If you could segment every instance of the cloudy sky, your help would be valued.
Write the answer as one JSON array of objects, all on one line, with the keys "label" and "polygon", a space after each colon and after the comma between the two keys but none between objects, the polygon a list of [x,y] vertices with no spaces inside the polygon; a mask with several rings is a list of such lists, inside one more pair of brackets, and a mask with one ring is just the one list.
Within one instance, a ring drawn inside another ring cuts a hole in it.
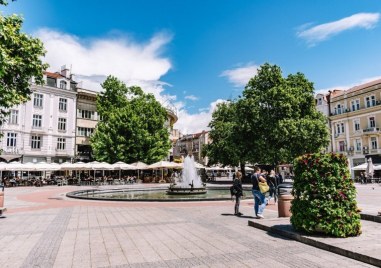
[{"label": "cloudy sky", "polygon": [[315,85],[316,92],[335,88],[344,89],[381,77],[381,27],[380,22],[381,0],[344,0],[316,1],[294,0],[290,1],[276,0],[240,0],[236,1],[218,0],[155,0],[147,1],[125,0],[96,1],[84,0],[79,1],[19,0],[1,8],[3,13],[20,13],[25,18],[24,31],[43,40],[47,51],[46,60],[50,65],[50,71],[58,71],[62,65],[71,66],[73,72],[84,87],[100,91],[100,84],[110,73],[131,85],[140,85],[146,92],[151,92],[165,105],[171,104],[177,108],[179,120],[175,126],[185,133],[194,133],[207,128],[213,110],[217,103],[238,97],[249,79],[256,74],[257,67],[266,62],[279,65],[285,74],[303,72]]}]

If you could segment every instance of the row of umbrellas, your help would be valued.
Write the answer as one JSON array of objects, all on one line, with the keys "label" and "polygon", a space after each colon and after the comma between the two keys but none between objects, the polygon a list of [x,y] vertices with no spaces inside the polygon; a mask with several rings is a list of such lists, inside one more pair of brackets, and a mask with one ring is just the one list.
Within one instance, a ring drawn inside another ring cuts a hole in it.
[{"label": "row of umbrellas", "polygon": [[61,164],[41,162],[37,163],[26,163],[14,162],[8,163],[0,162],[0,171],[12,171],[16,170],[21,171],[47,171],[70,170],[130,170],[158,169],[169,168],[182,168],[182,164],[173,162],[165,161],[160,161],[156,163],[149,165],[142,162],[137,162],[132,164],[128,164],[123,162],[119,162],[111,164],[104,162],[99,162],[95,161],[90,163],[78,162],[74,163],[66,162]]}]

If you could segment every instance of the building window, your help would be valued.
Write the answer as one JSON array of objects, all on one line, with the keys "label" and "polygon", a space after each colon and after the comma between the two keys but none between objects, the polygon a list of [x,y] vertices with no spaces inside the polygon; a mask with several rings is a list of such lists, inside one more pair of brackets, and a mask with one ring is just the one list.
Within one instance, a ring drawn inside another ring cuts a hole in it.
[{"label": "building window", "polygon": [[56,80],[56,79],[49,77],[47,77],[47,85],[51,87],[57,87]]},{"label": "building window", "polygon": [[343,108],[341,104],[337,104],[337,114],[342,114],[343,110],[342,112]]},{"label": "building window", "polygon": [[356,139],[355,142],[356,147],[356,151],[361,151],[362,147],[361,143],[361,139]]},{"label": "building window", "polygon": [[66,118],[58,118],[58,130],[61,131],[66,131]]},{"label": "building window", "polygon": [[352,102],[351,100],[352,111],[355,111],[360,109],[360,100],[353,100]]},{"label": "building window", "polygon": [[43,95],[38,93],[34,93],[34,98],[33,103],[34,107],[37,107],[42,108],[43,106]]},{"label": "building window", "polygon": [[355,131],[359,131],[360,129],[360,121],[361,120],[358,119],[354,120],[354,129]]},{"label": "building window", "polygon": [[371,148],[373,149],[377,149],[377,138],[375,137],[371,137]]},{"label": "building window", "polygon": [[367,107],[371,107],[376,105],[376,103],[375,96],[370,96],[366,97],[366,103]]},{"label": "building window", "polygon": [[63,98],[59,98],[59,110],[62,111],[66,112],[67,110],[67,99]]},{"label": "building window", "polygon": [[339,141],[339,151],[341,152],[345,151],[345,142],[343,141]]},{"label": "building window", "polygon": [[32,127],[35,128],[41,128],[42,124],[42,115],[34,114],[33,116]]},{"label": "building window", "polygon": [[337,134],[341,134],[344,133],[344,129],[345,131],[344,127],[344,123],[337,123],[336,126],[336,132]]},{"label": "building window", "polygon": [[376,126],[375,123],[375,117],[369,117],[369,126],[370,128],[374,128]]},{"label": "building window", "polygon": [[31,136],[31,148],[34,149],[41,149],[41,136],[36,135],[32,135],[34,136]]},{"label": "building window", "polygon": [[66,81],[61,80],[60,83],[60,88],[62,89],[66,89],[67,85]]},{"label": "building window", "polygon": [[18,110],[10,110],[9,119],[9,124],[18,124]]},{"label": "building window", "polygon": [[17,133],[7,133],[7,147],[16,147],[17,135]]},{"label": "building window", "polygon": [[90,119],[94,120],[95,118],[95,112],[93,111],[83,110],[79,109],[78,112],[78,118],[89,119]]},{"label": "building window", "polygon": [[57,141],[57,150],[65,150],[66,139],[64,138],[58,138]]},{"label": "building window", "polygon": [[322,105],[322,98],[319,98],[318,101],[318,105]]},{"label": "building window", "polygon": [[78,127],[77,130],[77,135],[80,136],[85,137],[89,137],[93,134],[94,128],[90,128]]}]

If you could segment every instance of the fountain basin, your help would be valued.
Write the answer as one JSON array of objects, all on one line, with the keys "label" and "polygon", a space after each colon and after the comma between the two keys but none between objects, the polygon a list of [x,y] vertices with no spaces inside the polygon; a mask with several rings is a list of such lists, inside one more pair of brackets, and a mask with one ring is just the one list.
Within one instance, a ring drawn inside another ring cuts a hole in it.
[{"label": "fountain basin", "polygon": [[[151,188],[133,189],[129,188],[107,189],[92,189],[76,191],[67,193],[66,196],[72,198],[93,200],[106,201],[115,201],[138,202],[176,202],[199,201],[208,201],[231,200],[231,198],[229,187],[206,187],[207,192],[203,194],[188,194],[184,195],[178,194],[167,194],[168,188],[160,187],[162,188]],[[242,199],[253,199],[250,188],[244,190],[246,196]]]},{"label": "fountain basin", "polygon": [[200,194],[206,194],[207,192],[206,188],[204,187],[195,188],[191,188],[187,187],[188,188],[176,187],[169,187],[167,193],[167,194],[172,195],[183,195]]}]

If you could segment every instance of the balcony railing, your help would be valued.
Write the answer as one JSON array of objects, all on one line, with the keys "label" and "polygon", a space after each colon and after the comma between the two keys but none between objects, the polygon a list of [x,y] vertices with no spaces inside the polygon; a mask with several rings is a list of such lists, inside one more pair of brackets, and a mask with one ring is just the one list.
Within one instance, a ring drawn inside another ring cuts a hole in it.
[{"label": "balcony railing", "polygon": [[337,110],[336,111],[334,107],[332,110],[335,110],[329,115],[332,116],[339,115],[351,112],[360,111],[358,110],[366,109],[374,107],[381,105],[381,100],[378,100],[370,106],[364,105],[360,105],[359,109],[356,109],[354,110],[350,108],[342,108]]},{"label": "balcony railing", "polygon": [[377,133],[381,130],[377,127],[369,127],[371,128],[367,128],[363,129],[363,134],[372,134]]}]

